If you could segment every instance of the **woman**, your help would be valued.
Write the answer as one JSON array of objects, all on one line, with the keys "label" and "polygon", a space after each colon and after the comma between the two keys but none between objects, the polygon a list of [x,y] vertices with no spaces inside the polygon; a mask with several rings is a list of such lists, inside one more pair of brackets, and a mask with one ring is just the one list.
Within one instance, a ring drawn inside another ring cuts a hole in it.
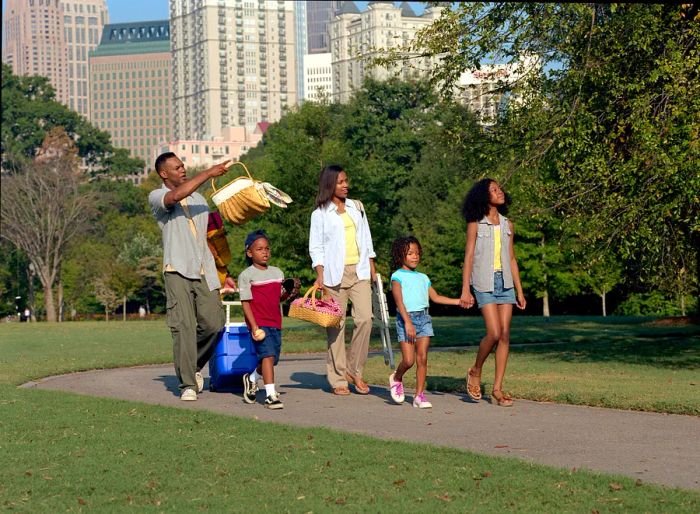
[{"label": "woman", "polygon": [[467,222],[467,232],[463,274],[462,294],[460,300],[461,307],[471,308],[476,301],[484,319],[487,333],[480,343],[474,365],[467,372],[466,388],[468,396],[475,401],[481,400],[481,372],[484,362],[495,346],[495,372],[491,402],[497,406],[508,407],[513,405],[512,398],[502,390],[509,350],[510,329],[513,305],[523,310],[526,306],[513,245],[514,231],[512,222],[505,217],[508,209],[509,199],[496,181],[486,178],[476,183],[466,196],[463,206],[463,214]]},{"label": "woman", "polygon": [[368,394],[370,389],[361,376],[367,359],[372,320],[371,283],[375,278],[374,255],[371,234],[362,203],[347,198],[349,185],[347,174],[340,166],[330,165],[321,170],[316,206],[311,217],[309,251],[317,277],[315,283],[316,287],[325,287],[340,306],[342,313],[346,312],[348,299],[352,302],[352,316],[355,324],[348,355],[345,348],[345,316],[337,328],[327,328],[328,353],[327,358],[327,379],[335,395],[349,395],[348,383],[354,384],[357,394]]}]

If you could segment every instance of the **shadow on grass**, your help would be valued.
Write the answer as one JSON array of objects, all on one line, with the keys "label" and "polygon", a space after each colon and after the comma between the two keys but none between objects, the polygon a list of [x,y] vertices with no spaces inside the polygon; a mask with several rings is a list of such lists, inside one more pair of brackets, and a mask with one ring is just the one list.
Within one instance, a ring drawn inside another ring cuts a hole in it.
[{"label": "shadow on grass", "polygon": [[512,348],[511,353],[530,354],[546,360],[576,363],[591,362],[604,362],[643,365],[673,369],[683,369],[690,370],[700,368],[700,336],[659,337],[655,336],[646,338],[638,336],[634,338],[620,336],[619,340],[609,340],[598,343],[574,343],[554,346],[545,344],[523,348]]}]

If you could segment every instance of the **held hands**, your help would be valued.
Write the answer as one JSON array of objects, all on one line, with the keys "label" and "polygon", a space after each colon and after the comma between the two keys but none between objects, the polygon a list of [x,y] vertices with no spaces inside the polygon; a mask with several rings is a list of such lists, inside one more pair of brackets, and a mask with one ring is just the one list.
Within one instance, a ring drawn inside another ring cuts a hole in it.
[{"label": "held hands", "polygon": [[474,296],[471,294],[472,293],[468,291],[463,293],[459,300],[459,303],[460,307],[468,309],[474,306],[475,302]]}]

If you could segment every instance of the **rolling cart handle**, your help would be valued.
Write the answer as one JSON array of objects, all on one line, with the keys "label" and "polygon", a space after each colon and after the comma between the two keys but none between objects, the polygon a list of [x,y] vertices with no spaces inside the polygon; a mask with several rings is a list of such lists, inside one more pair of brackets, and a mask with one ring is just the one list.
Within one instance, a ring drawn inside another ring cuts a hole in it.
[{"label": "rolling cart handle", "polygon": [[231,316],[230,315],[231,306],[241,306],[242,304],[240,300],[236,300],[238,301],[222,301],[222,303],[225,307],[226,311],[226,326],[230,325],[231,321],[230,320]]}]

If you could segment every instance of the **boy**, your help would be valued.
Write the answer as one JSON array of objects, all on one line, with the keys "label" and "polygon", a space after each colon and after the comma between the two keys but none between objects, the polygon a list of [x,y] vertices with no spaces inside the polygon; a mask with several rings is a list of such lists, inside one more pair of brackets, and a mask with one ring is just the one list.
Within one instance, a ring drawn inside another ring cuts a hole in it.
[{"label": "boy", "polygon": [[255,403],[257,390],[257,380],[262,373],[266,394],[265,407],[271,409],[280,409],[284,407],[275,389],[274,378],[274,367],[278,362],[281,349],[281,327],[282,319],[280,303],[291,295],[283,291],[284,276],[280,269],[269,265],[270,249],[268,237],[264,231],[259,230],[248,234],[245,241],[246,262],[250,265],[239,275],[238,284],[245,319],[255,345],[258,358],[257,370],[243,376],[244,390],[243,398],[246,403]]}]

